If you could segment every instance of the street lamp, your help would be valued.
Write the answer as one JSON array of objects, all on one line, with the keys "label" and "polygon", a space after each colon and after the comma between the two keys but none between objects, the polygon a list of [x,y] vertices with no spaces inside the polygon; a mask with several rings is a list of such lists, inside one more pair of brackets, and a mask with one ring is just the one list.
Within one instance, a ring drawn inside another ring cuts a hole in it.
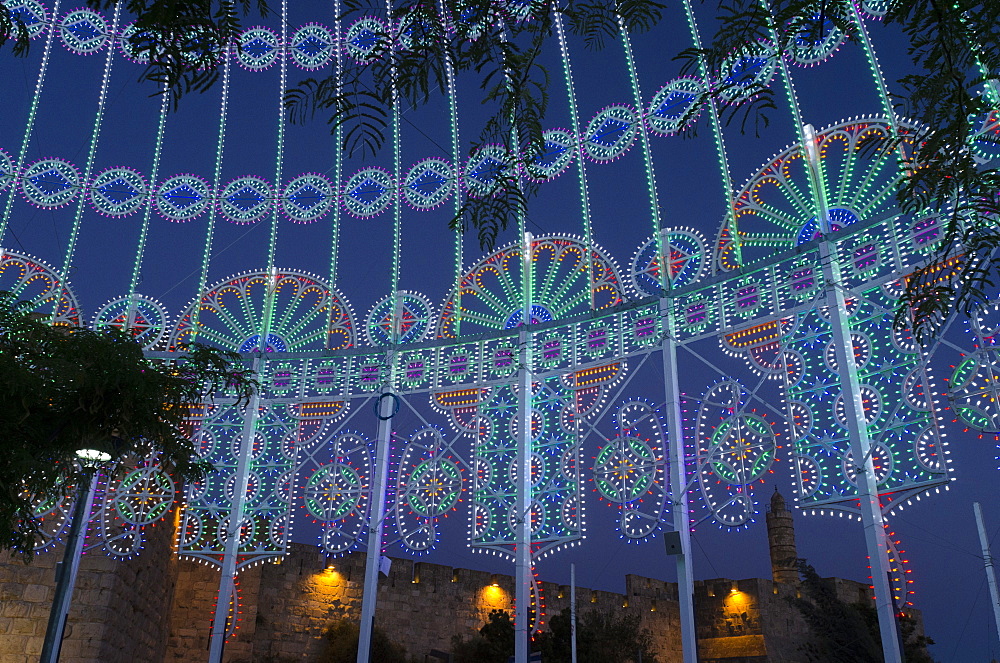
[{"label": "street lamp", "polygon": [[77,460],[81,466],[83,477],[78,489],[68,538],[62,562],[57,564],[56,575],[56,593],[50,613],[40,663],[57,663],[61,647],[67,616],[81,557],[86,526],[94,497],[98,470],[113,459],[111,451],[117,451],[122,439],[113,436],[107,444],[79,449],[75,453]]}]

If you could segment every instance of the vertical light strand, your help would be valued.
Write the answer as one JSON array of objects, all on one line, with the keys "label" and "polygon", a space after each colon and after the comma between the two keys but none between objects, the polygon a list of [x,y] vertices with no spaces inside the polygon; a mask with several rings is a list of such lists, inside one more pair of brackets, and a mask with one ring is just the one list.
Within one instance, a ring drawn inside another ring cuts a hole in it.
[{"label": "vertical light strand", "polygon": [[[453,164],[452,182],[453,192],[453,204],[454,218],[458,218],[462,207],[462,191],[460,174],[462,158],[460,147],[460,138],[457,107],[457,92],[455,84],[455,73],[450,60],[446,59],[445,66],[449,116],[451,124],[451,153]],[[461,332],[462,310],[462,296],[464,268],[463,261],[463,234],[461,226],[455,228],[455,295],[453,299],[453,326],[455,339],[459,337]],[[438,0],[437,6],[442,22],[446,16],[443,0]]]},{"label": "vertical light strand", "polygon": [[[87,198],[103,121],[109,83],[114,55],[114,40],[113,35],[117,34],[121,4],[116,2],[111,26],[105,46],[107,50],[99,93],[98,105],[91,134],[85,165],[80,177],[80,189],[62,268],[59,274],[61,286],[65,289],[77,242],[87,201]],[[58,303],[53,311],[53,321],[58,313]]]},{"label": "vertical light strand", "polygon": [[[389,43],[385,56],[390,58],[389,74],[390,78],[391,110],[393,173],[393,180],[395,187],[393,202],[393,240],[392,261],[390,277],[390,295],[395,299],[398,294],[399,284],[401,249],[401,218],[402,214],[400,160],[400,120],[399,103],[396,80],[396,69],[393,63],[395,43]],[[392,0],[386,0],[386,23],[390,22],[392,15]]]},{"label": "vertical light strand", "polygon": [[[222,74],[219,125],[216,147],[216,157],[214,169],[212,189],[210,193],[211,201],[207,222],[205,242],[197,289],[195,295],[199,299],[207,288],[208,272],[210,264],[215,222],[218,211],[218,196],[220,187],[225,140],[229,89],[229,78],[232,58],[230,52],[231,44],[227,43],[223,47],[221,55],[224,61]],[[195,342],[199,329],[199,323],[201,307],[196,305],[192,307],[191,332],[189,343]]]},{"label": "vertical light strand", "polygon": [[594,273],[592,251],[592,229],[585,161],[580,147],[581,131],[570,56],[561,14],[555,13],[554,20],[562,61],[568,99],[572,134],[574,138],[574,146],[577,168],[583,230],[585,243],[590,309],[594,310]]},{"label": "vertical light strand", "polygon": [[30,105],[21,146],[15,166],[15,176],[10,183],[3,215],[0,219],[0,243],[1,245],[8,225],[16,190],[23,173],[25,159],[36,119],[42,91],[49,64],[52,44],[56,28],[56,18],[60,5],[60,0],[55,0],[52,11],[35,88]]},{"label": "vertical light strand", "polygon": [[280,206],[282,186],[285,129],[283,101],[284,91],[287,86],[287,59],[289,54],[288,33],[287,0],[281,0],[281,31],[279,57],[280,72],[279,77],[279,86],[277,98],[276,154],[274,186],[273,192],[274,198],[272,210],[267,262],[267,268],[269,273],[274,266],[278,228],[280,217]]},{"label": "vertical light strand", "polygon": [[129,307],[128,328],[133,325],[135,310],[135,296],[141,277],[142,266],[154,202],[155,194],[155,186],[158,176],[170,96],[168,88],[164,86],[161,95],[161,104],[158,118],[152,163],[148,183],[149,188],[144,206],[143,215],[138,244],[128,291],[130,303]]},{"label": "vertical light strand", "polygon": [[[337,288],[339,247],[339,235],[342,212],[341,207],[342,183],[343,157],[341,144],[343,139],[342,126],[339,122],[334,131],[334,140],[333,187],[335,200],[332,207],[331,224],[329,284],[331,292],[336,292]],[[340,83],[343,73],[343,58],[344,36],[342,26],[342,8],[340,0],[334,0],[333,4],[334,16],[334,66],[336,85],[335,94],[339,95],[341,91]],[[332,326],[335,307],[332,301],[328,305],[328,312],[327,329]],[[330,338],[328,334],[326,344]]]},{"label": "vertical light strand", "polygon": [[853,1],[848,3],[851,8],[853,18],[858,28],[858,33],[861,39],[861,43],[878,91],[879,98],[886,118],[889,123],[893,133],[893,137],[898,137],[899,133],[898,123],[889,96],[884,76],[876,57],[875,51],[870,39],[864,22],[857,7],[858,3]]},{"label": "vertical light strand", "polygon": [[[740,240],[737,231],[734,210],[735,201],[733,187],[724,136],[721,126],[717,105],[714,97],[710,97],[708,103],[709,117],[716,146],[718,162],[726,200],[726,217],[725,226],[734,245],[738,263],[742,264]],[[683,0],[685,13],[694,48],[698,51],[702,51],[702,44],[696,20],[690,0]],[[698,57],[698,64],[699,72],[704,85],[710,86],[711,82],[704,58]],[[713,258],[713,272],[719,268]],[[713,252],[717,247],[713,246]]]}]

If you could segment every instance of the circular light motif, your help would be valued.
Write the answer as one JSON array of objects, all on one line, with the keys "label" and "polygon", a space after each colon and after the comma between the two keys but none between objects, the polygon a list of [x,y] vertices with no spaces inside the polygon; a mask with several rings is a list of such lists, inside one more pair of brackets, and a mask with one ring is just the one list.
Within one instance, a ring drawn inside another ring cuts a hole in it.
[{"label": "circular light motif", "polygon": [[[829,216],[831,232],[836,232],[856,223],[858,219],[857,215],[848,209],[840,208],[833,208],[829,210]],[[799,231],[796,244],[801,245],[819,238],[822,236],[819,225],[815,217],[813,217],[803,224]]]},{"label": "circular light motif", "polygon": [[568,131],[561,129],[552,129],[544,132],[542,136],[544,143],[542,153],[537,156],[526,164],[526,171],[529,178],[534,181],[541,182],[549,181],[562,174],[574,160],[579,148],[577,138]]},{"label": "circular light motif", "polygon": [[161,184],[156,193],[154,200],[158,212],[165,218],[172,221],[182,222],[196,218],[206,210],[210,202],[208,185],[201,179],[192,175],[179,175],[168,179]]},{"label": "circular light motif", "polygon": [[[866,424],[870,426],[878,420],[882,413],[882,399],[880,394],[876,388],[866,384],[863,384],[859,387]],[[833,410],[836,420],[843,428],[848,429],[848,416],[843,392],[834,399]]]},{"label": "circular light motif", "polygon": [[385,52],[389,44],[386,27],[379,19],[372,17],[362,17],[353,23],[346,34],[345,45],[347,53],[360,64],[365,65],[375,61]]},{"label": "circular light motif", "polygon": [[596,162],[607,162],[619,158],[632,146],[638,134],[638,119],[636,111],[629,106],[621,105],[606,107],[591,121],[586,130],[583,141],[583,148],[586,155]]},{"label": "circular light motif", "polygon": [[880,18],[884,17],[891,5],[891,0],[862,0],[861,7],[862,11],[874,18]]},{"label": "circular light motif", "polygon": [[[244,496],[246,505],[251,504],[260,497],[262,492],[260,479],[255,472],[249,471],[247,477],[247,482]],[[230,502],[235,503],[237,498],[239,478],[235,473],[226,480],[224,487],[225,495]]]},{"label": "circular light motif", "polygon": [[327,179],[319,174],[309,173],[292,180],[286,187],[280,199],[280,206],[283,213],[291,220],[298,223],[310,223],[320,219],[328,213],[336,201],[333,187]]},{"label": "circular light motif", "polygon": [[992,161],[1000,156],[1000,111],[992,110],[977,118],[979,119],[972,123],[973,129],[972,145],[977,155],[984,161]]},{"label": "circular light motif", "polygon": [[344,186],[343,199],[344,208],[351,214],[359,218],[369,218],[382,213],[388,208],[393,199],[394,188],[391,176],[385,171],[379,168],[372,167],[363,169],[351,177]]},{"label": "circular light motif", "polygon": [[[851,336],[855,361],[855,365],[858,370],[862,370],[868,363],[872,357],[872,345],[870,340],[867,335],[859,332],[852,332]],[[824,352],[824,360],[831,371],[838,373],[837,352],[838,343],[832,339],[827,345]]]},{"label": "circular light motif", "polygon": [[302,26],[293,35],[291,41],[291,53],[293,61],[301,68],[307,70],[317,70],[327,65],[333,56],[334,37],[326,27],[315,23],[311,23]]},{"label": "circular light motif", "polygon": [[[544,529],[547,521],[547,512],[545,506],[537,500],[532,500],[529,509],[529,525],[531,534],[536,535]],[[510,507],[508,511],[508,527],[510,532],[517,532],[522,517],[516,504]]]},{"label": "circular light motif", "polygon": [[363,489],[360,476],[354,468],[341,463],[331,463],[320,467],[309,479],[305,488],[305,504],[308,511],[313,517],[322,522],[330,522],[342,519],[356,511],[360,506],[363,499]]},{"label": "circular light motif", "polygon": [[395,342],[403,344],[418,342],[425,338],[430,328],[431,306],[425,297],[416,293],[401,292],[395,297],[386,297],[375,305],[367,317],[366,332],[369,343],[374,346],[383,346],[391,344],[396,334],[394,329],[396,320],[398,315],[398,338]]},{"label": "circular light motif", "polygon": [[602,449],[598,454],[593,468],[595,485],[600,494],[606,499],[620,504],[636,500],[645,495],[654,481],[658,466],[655,454],[646,442],[636,437],[619,437]]},{"label": "circular light motif", "polygon": [[941,443],[936,428],[932,426],[922,431],[914,440],[914,453],[919,463],[930,472],[939,472],[945,469],[945,465],[944,456],[941,450]]},{"label": "circular light motif", "polygon": [[[546,322],[552,321],[553,317],[548,308],[540,304],[533,304],[531,307],[531,317],[530,324],[534,325]],[[504,325],[504,329],[512,329],[522,325],[524,308],[514,310],[510,315]]]},{"label": "circular light motif", "polygon": [[819,64],[833,55],[844,42],[845,38],[843,31],[836,27],[830,18],[815,13],[809,21],[804,21],[802,26],[794,37],[788,49],[788,53],[794,63],[803,66],[809,66]]},{"label": "circular light motif", "polygon": [[669,271],[667,278],[669,287],[680,287],[689,284],[699,279],[707,265],[705,240],[695,231],[684,229],[671,230],[667,229],[661,231],[659,244],[652,238],[643,245],[633,257],[630,274],[633,286],[639,295],[654,296],[661,294],[662,289],[660,265],[660,250],[665,255],[669,254]]},{"label": "circular light motif", "polygon": [[770,44],[760,42],[748,46],[741,52],[727,59],[722,68],[722,76],[717,89],[718,95],[728,104],[738,104],[749,100],[770,84],[776,70],[777,58],[774,49]]},{"label": "circular light motif", "polygon": [[92,327],[97,331],[111,327],[123,330],[130,330],[134,338],[144,349],[148,350],[158,347],[168,331],[168,315],[163,305],[151,298],[140,295],[122,297],[112,300],[99,309],[93,319]]},{"label": "circular light motif", "polygon": [[21,182],[22,193],[29,202],[43,208],[52,209],[64,206],[73,200],[79,191],[79,174],[75,167],[65,160],[54,158],[37,161],[24,171]]},{"label": "circular light motif", "polygon": [[8,187],[14,180],[15,168],[12,158],[4,151],[0,148],[0,191],[2,191]]},{"label": "circular light motif", "polygon": [[146,201],[147,191],[146,183],[138,172],[129,168],[120,167],[106,170],[96,177],[89,188],[90,202],[99,213],[114,217],[123,217],[134,213],[140,209]]},{"label": "circular light motif", "polygon": [[988,347],[977,350],[965,357],[957,365],[952,373],[948,386],[948,395],[954,411],[964,424],[975,430],[986,433],[1000,433],[1000,348]]},{"label": "circular light motif", "polygon": [[749,412],[723,420],[716,429],[707,458],[713,472],[720,479],[732,485],[745,485],[760,478],[770,468],[775,456],[775,436],[768,422],[758,415]]},{"label": "circular light motif", "polygon": [[431,518],[440,516],[451,510],[457,502],[461,493],[462,485],[461,471],[453,461],[443,458],[433,458],[423,462],[416,467],[407,482],[403,497],[411,509],[420,517]]},{"label": "circular light motif", "polygon": [[224,217],[235,224],[249,224],[257,221],[267,214],[273,201],[270,185],[263,179],[256,177],[243,177],[230,182],[223,190],[219,198],[220,210]]},{"label": "circular light motif", "polygon": [[[876,484],[882,484],[891,475],[894,465],[894,460],[892,455],[888,448],[881,443],[873,443],[874,450],[871,456],[873,466],[876,480]],[[858,473],[858,469],[853,459],[853,452],[849,450],[844,454],[843,461],[843,472],[848,481],[856,485]]]},{"label": "circular light motif", "polygon": [[137,526],[148,525],[162,518],[172,506],[175,494],[175,486],[169,476],[158,466],[148,466],[133,471],[124,477],[114,489],[112,503],[117,515],[126,522]]},{"label": "circular light motif", "polygon": [[804,498],[809,497],[815,493],[821,484],[822,478],[820,467],[816,460],[809,456],[801,455],[794,458],[796,480],[800,498]]},{"label": "circular light motif", "polygon": [[790,401],[787,406],[788,410],[788,420],[790,431],[795,440],[801,440],[812,431],[813,425],[813,414],[811,410],[805,403],[798,401]]},{"label": "circular light motif", "polygon": [[236,49],[238,60],[243,67],[251,71],[262,71],[273,65],[279,53],[279,37],[269,29],[261,27],[255,27],[242,32],[238,39]]},{"label": "circular light motif", "polygon": [[[256,524],[254,520],[248,517],[243,520],[239,527],[238,536],[238,548],[244,548],[254,541],[256,532]],[[230,537],[231,525],[232,519],[230,515],[219,521],[217,529],[216,539],[221,549],[225,549]]]},{"label": "circular light motif", "polygon": [[404,184],[402,188],[404,198],[409,205],[418,210],[431,210],[443,204],[453,192],[454,186],[454,171],[450,163],[438,158],[429,158],[419,162],[411,168],[404,178]]},{"label": "circular light motif", "polygon": [[267,353],[280,352],[286,352],[288,348],[286,343],[278,334],[268,333],[266,341],[261,351],[261,338],[260,334],[250,335],[239,348],[239,353],[248,353],[262,351]]},{"label": "circular light motif", "polygon": [[150,41],[140,36],[134,23],[126,26],[118,40],[119,49],[125,57],[133,63],[142,64],[148,64],[150,60]]},{"label": "circular light motif", "polygon": [[13,18],[19,18],[25,26],[29,39],[34,39],[40,36],[45,30],[47,26],[47,17],[45,8],[41,3],[36,0],[15,0],[12,2],[7,3],[7,9]]},{"label": "circular light motif", "polygon": [[0,255],[0,291],[9,292],[18,301],[29,301],[35,310],[44,311],[47,318],[54,309],[56,315],[54,323],[74,327],[81,325],[79,307],[71,288],[56,272],[52,267],[39,260],[7,250],[1,250]]},{"label": "circular light motif", "polygon": [[95,53],[101,49],[108,39],[109,29],[104,17],[91,9],[77,9],[64,16],[60,26],[60,36],[65,47],[73,53],[87,55]]},{"label": "circular light motif", "polygon": [[[680,77],[665,84],[654,97],[645,116],[646,125],[653,133],[664,136],[676,135],[695,122],[701,110],[699,99],[706,89],[703,81],[690,77]],[[698,110],[692,112],[696,105]]]},{"label": "circular light motif", "polygon": [[468,160],[463,180],[466,189],[471,196],[482,197],[492,194],[498,186],[501,180],[509,175],[511,163],[510,155],[505,148],[499,145],[488,145],[481,148]]}]

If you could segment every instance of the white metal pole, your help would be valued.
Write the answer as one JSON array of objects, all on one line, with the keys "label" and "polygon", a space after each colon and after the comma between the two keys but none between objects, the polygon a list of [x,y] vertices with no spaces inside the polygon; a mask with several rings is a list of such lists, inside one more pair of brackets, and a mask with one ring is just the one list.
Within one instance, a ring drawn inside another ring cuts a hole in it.
[{"label": "white metal pole", "polygon": [[[679,537],[681,551],[674,556],[676,566],[683,663],[697,663],[697,641],[694,617],[693,574],[690,562],[691,546],[690,520],[684,447],[684,429],[678,377],[677,348],[671,298],[660,297],[660,314],[664,329],[664,339],[662,345],[662,355],[665,390],[665,415],[667,424],[670,473],[670,489],[673,526]],[[663,270],[669,269],[669,246],[663,259]]]},{"label": "white metal pole", "polygon": [[571,563],[571,653],[571,663],[577,663],[577,616],[576,593],[575,568],[575,563]]},{"label": "white metal pole", "polygon": [[985,527],[980,503],[974,501],[973,505],[978,531],[983,554],[984,564],[990,591],[992,606],[998,637],[1000,637],[1000,591],[998,591],[997,581],[992,557]]},{"label": "white metal pole", "polygon": [[[253,447],[260,406],[260,396],[256,391],[249,399],[244,420],[236,471],[233,501],[228,520],[219,589],[211,633],[208,663],[221,663],[230,613],[230,599],[232,599],[232,611],[234,615],[238,607],[236,603],[235,584],[239,548],[240,534],[245,517],[247,491]],[[263,352],[259,352],[252,364],[253,373],[259,375]]]},{"label": "white metal pole", "polygon": [[386,358],[388,375],[376,406],[378,419],[375,466],[369,515],[365,575],[357,659],[357,663],[369,663],[372,631],[375,611],[383,540],[382,534],[385,509],[392,427],[391,422],[398,406],[398,399],[392,391],[395,383],[395,360],[393,356],[393,349],[399,338],[400,322],[400,296],[396,291],[391,334],[392,344]]},{"label": "white metal pole", "polygon": [[87,478],[81,485],[77,495],[69,536],[66,545],[63,561],[56,568],[56,593],[51,610],[40,659],[41,663],[56,663],[59,658],[63,635],[80,562],[88,519],[93,502],[97,477],[97,470],[84,468],[84,473]]},{"label": "white metal pole", "polygon": [[527,663],[529,639],[528,610],[531,582],[531,512],[532,389],[532,335],[530,331],[532,303],[532,234],[525,231],[522,248],[523,311],[519,339],[517,467],[515,505],[516,513],[515,552],[515,663]]},{"label": "white metal pole", "polygon": [[861,392],[844,291],[835,244],[831,237],[831,227],[821,171],[815,131],[809,124],[803,126],[805,152],[818,210],[817,218],[822,238],[819,248],[838,367],[849,434],[851,452],[855,468],[860,510],[870,564],[883,651],[886,663],[901,663],[902,657],[889,579],[891,570],[888,555],[888,547],[874,466],[873,451]]}]

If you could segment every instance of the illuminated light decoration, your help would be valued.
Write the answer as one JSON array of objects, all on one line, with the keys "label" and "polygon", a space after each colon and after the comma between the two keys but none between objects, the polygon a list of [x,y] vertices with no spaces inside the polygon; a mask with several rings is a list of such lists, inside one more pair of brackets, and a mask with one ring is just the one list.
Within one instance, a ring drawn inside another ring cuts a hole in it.
[{"label": "illuminated light decoration", "polygon": [[430,210],[439,207],[451,196],[454,190],[454,170],[451,164],[442,159],[432,157],[421,161],[414,165],[406,174],[402,188],[403,197],[410,206],[419,210]]},{"label": "illuminated light decoration", "polygon": [[[270,292],[273,300],[268,334],[282,340],[282,345],[290,351],[312,349],[342,349],[356,344],[355,329],[352,312],[339,296],[314,276],[298,271],[275,270],[274,274],[250,272],[234,276],[215,284],[188,306],[171,333],[169,347],[174,348],[196,337],[200,340],[235,352],[247,347],[247,340],[260,340],[260,330],[264,325],[266,293]],[[195,310],[199,315],[195,323]]]},{"label": "illuminated light decoration", "polygon": [[[873,464],[877,483],[880,485],[889,479],[893,472],[893,455],[885,445],[878,443],[872,452]],[[854,461],[852,452],[849,449],[843,456],[843,475],[850,482],[856,484],[858,469],[857,463]]]},{"label": "illuminated light decoration", "polygon": [[502,145],[487,145],[478,149],[467,161],[462,184],[470,197],[482,197],[490,195],[494,192],[502,179],[511,175],[511,156]]},{"label": "illuminated light decoration", "polygon": [[52,320],[53,324],[75,327],[81,325],[81,315],[76,298],[72,290],[50,265],[32,257],[7,250],[0,250],[0,291],[9,292],[16,301],[27,301],[30,309],[49,316],[54,314]]},{"label": "illuminated light decoration", "polygon": [[372,167],[359,170],[344,185],[342,199],[344,209],[357,218],[369,218],[382,213],[391,205],[395,197],[395,187],[390,174],[381,168]]},{"label": "illuminated light decoration", "polygon": [[[828,17],[815,14],[806,21],[802,21],[802,26],[791,42],[786,52],[793,63],[804,66],[810,66],[818,64],[828,59],[843,45],[845,38],[843,31],[834,25],[833,21]],[[817,24],[822,20],[822,26]]]},{"label": "illuminated light decoration", "polygon": [[740,51],[729,57],[722,65],[719,79],[715,85],[717,93],[722,100],[729,104],[743,103],[751,99],[771,83],[777,68],[777,54],[772,44],[761,41],[746,46]]},{"label": "illuminated light decoration", "polygon": [[37,553],[52,549],[65,533],[70,523],[70,515],[73,505],[73,499],[68,495],[61,498],[40,498],[36,497],[32,499],[32,513],[38,523],[38,537],[32,549]]},{"label": "illuminated light decoration", "polygon": [[[570,236],[544,236],[535,238],[532,245],[533,290],[531,299],[556,320],[587,311],[604,309],[621,303],[624,294],[618,267],[601,249],[593,245],[589,249],[577,238]],[[453,290],[445,301],[438,320],[437,336],[454,338],[456,325],[456,302],[460,301],[462,334],[502,330],[520,310],[516,304],[520,299],[521,245],[513,244],[502,248],[479,261],[460,280],[460,299]]]},{"label": "illuminated light decoration", "polygon": [[96,540],[91,547],[99,548],[109,556],[119,558],[131,558],[141,552],[145,537],[145,528],[161,521],[173,507],[176,494],[175,484],[152,457],[139,461],[139,466],[122,477],[101,475],[103,492],[95,502],[96,512],[92,517],[92,528],[97,530]]},{"label": "illuminated light decoration", "polygon": [[[831,230],[834,232],[838,231],[857,222],[858,218],[857,214],[848,209],[840,208],[832,208],[828,210]],[[812,217],[801,226],[796,239],[796,245],[799,246],[818,239],[821,235],[816,218]]]},{"label": "illuminated light decoration", "polygon": [[629,401],[620,406],[615,415],[616,434],[608,443],[599,449],[593,465],[593,482],[600,496],[619,510],[618,528],[622,535],[633,540],[644,539],[657,530],[667,512],[666,437],[658,412],[649,404],[643,401]]},{"label": "illuminated light decoration", "polygon": [[6,152],[0,149],[0,191],[5,190],[15,180],[16,168],[12,159]]},{"label": "illuminated light decoration", "polygon": [[950,376],[946,381],[949,400],[956,415],[966,427],[981,433],[1000,435],[1000,364],[1000,302],[990,302],[969,321],[969,331],[975,341],[973,351],[964,352],[953,368]]},{"label": "illuminated light decoration", "polygon": [[271,67],[276,61],[280,52],[280,41],[278,36],[271,30],[261,27],[253,27],[242,32],[237,38],[235,50],[239,64],[250,71],[262,71]]},{"label": "illuminated light decoration", "polygon": [[334,37],[328,28],[316,23],[312,23],[301,26],[293,35],[290,44],[290,52],[293,60],[300,68],[310,71],[321,69],[327,65],[333,57],[334,47]]},{"label": "illuminated light decoration", "polygon": [[862,11],[872,17],[879,19],[884,17],[891,5],[891,0],[862,0],[861,5]]},{"label": "illuminated light decoration", "polygon": [[438,520],[456,508],[464,490],[462,470],[458,462],[451,457],[450,449],[436,428],[428,427],[420,430],[410,437],[401,453],[396,483],[396,492],[394,514],[401,545],[406,549],[416,552],[428,551],[438,541],[439,535],[436,526]]},{"label": "illuminated light decoration", "polygon": [[681,287],[693,283],[702,276],[709,262],[707,258],[706,242],[700,234],[690,229],[663,229],[658,243],[654,237],[650,239],[637,250],[631,262],[630,276],[633,287],[640,296],[657,296],[661,293],[662,285],[659,256],[660,250],[669,255],[670,268],[666,278],[671,288]]},{"label": "illuminated light decoration", "polygon": [[169,330],[169,316],[165,308],[158,300],[138,294],[113,299],[105,304],[95,312],[91,326],[96,330],[111,328],[131,331],[134,339],[146,350],[159,350]]},{"label": "illuminated light decoration", "polygon": [[781,339],[797,324],[798,317],[790,317],[754,325],[723,335],[720,339],[721,348],[732,356],[742,356],[756,373],[772,378],[783,378],[786,382],[794,383],[801,379],[803,372],[803,359],[801,354],[784,346]]},{"label": "illuminated light decoration", "polygon": [[[935,251],[945,236],[947,221],[938,214],[933,214],[926,216],[922,216],[912,219],[905,230],[910,236],[912,248],[919,253],[929,254]],[[898,293],[902,294],[902,288]],[[904,218],[900,221],[908,220]]]},{"label": "illuminated light decoration", "polygon": [[[541,380],[532,384],[531,426],[530,527],[534,554],[556,549],[583,536],[579,508],[581,486],[579,461],[580,447],[576,432],[573,393],[556,377]],[[479,431],[473,453],[473,547],[487,549],[499,554],[513,556],[513,546],[517,537],[516,479],[518,475],[517,438],[519,428],[516,386],[498,385],[480,405],[478,416],[491,422]]]},{"label": "illuminated light decoration", "polygon": [[389,47],[388,32],[386,26],[377,17],[361,17],[351,25],[346,34],[344,41],[346,53],[360,64],[365,65],[375,61],[385,53]]},{"label": "illuminated light decoration", "polygon": [[[395,296],[388,296],[375,304],[366,319],[365,331],[368,342],[373,346],[384,346],[392,343],[407,344],[421,341],[427,336],[431,328],[432,308],[427,299],[421,294],[409,292],[400,292]],[[396,321],[398,317],[398,338],[394,339]]]},{"label": "illuminated light decoration", "polygon": [[56,158],[38,160],[25,169],[21,178],[21,190],[25,198],[31,203],[42,208],[53,209],[65,206],[75,199],[80,190],[80,175],[76,168],[67,161]]},{"label": "illuminated light decoration", "polygon": [[48,18],[44,6],[36,0],[16,0],[8,4],[7,9],[13,19],[20,19],[25,26],[29,39],[35,39],[42,35],[48,26]]},{"label": "illuminated light decoration", "polygon": [[64,16],[59,25],[59,35],[65,47],[70,51],[76,54],[85,55],[96,53],[107,43],[110,32],[106,21],[102,15],[90,9],[78,9],[70,12]]},{"label": "illuminated light decoration", "polygon": [[192,175],[178,175],[165,180],[156,191],[155,204],[157,210],[166,220],[181,222],[191,220],[201,215],[209,206],[211,201],[208,184],[202,179]]},{"label": "illuminated light decoration", "polygon": [[776,437],[769,422],[761,415],[747,409],[748,394],[743,386],[731,377],[714,384],[701,399],[694,425],[697,464],[696,473],[705,503],[718,523],[726,527],[734,528],[747,525],[757,512],[757,504],[753,497],[754,483],[759,481],[770,469],[776,455]]},{"label": "illuminated light decoration", "polygon": [[680,133],[696,121],[701,111],[701,106],[694,110],[699,98],[705,91],[706,87],[703,80],[693,77],[679,77],[668,82],[657,92],[649,106],[644,119],[649,130],[655,134],[662,136],[671,136]]},{"label": "illuminated light decoration", "polygon": [[1000,111],[991,109],[973,123],[974,129],[971,144],[977,155],[984,161],[988,162],[1000,157]]},{"label": "illuminated light decoration", "polygon": [[[779,251],[811,241],[817,231],[812,204],[801,192],[810,190],[809,177],[800,147],[796,145],[781,152],[757,171],[737,194],[734,207],[737,237],[733,237],[730,229],[724,226],[717,239],[716,269],[726,271],[758,263]],[[834,223],[843,230],[853,225],[891,216],[896,213],[895,192],[898,153],[875,150],[870,155],[861,153],[862,142],[873,143],[891,140],[892,128],[885,120],[860,119],[833,125],[817,133],[818,149],[823,167],[821,171]],[[900,143],[900,149],[908,155],[913,147],[907,138]],[[910,125],[900,125],[901,132],[912,133]]]},{"label": "illuminated light decoration", "polygon": [[337,202],[334,189],[330,182],[321,174],[309,173],[293,179],[285,188],[279,201],[281,210],[291,221],[298,223],[311,223],[324,217]]},{"label": "illuminated light decoration", "polygon": [[139,64],[148,64],[150,59],[149,52],[151,43],[143,40],[141,36],[137,36],[137,29],[133,23],[126,26],[117,40],[120,51],[125,58],[134,63]]},{"label": "illuminated light decoration", "polygon": [[583,152],[592,160],[598,163],[612,161],[622,156],[634,144],[639,132],[639,116],[632,107],[625,105],[613,105],[605,108],[594,117],[587,127],[582,140]]},{"label": "illuminated light decoration", "polygon": [[[366,436],[350,431],[342,431],[326,444],[321,443],[322,437],[312,436],[314,447],[296,469],[296,476],[308,476],[302,495],[302,506],[309,515],[321,524],[320,543],[322,550],[333,555],[345,554],[357,546],[364,532],[370,500],[373,465],[373,448]],[[325,427],[321,427],[323,433],[328,433]]]},{"label": "illuminated light decoration", "polygon": [[[237,569],[283,554],[287,545],[287,515],[290,507],[284,483],[294,467],[297,449],[296,442],[297,422],[289,404],[261,402],[253,430],[248,432],[241,407],[231,404],[222,404],[201,419],[194,438],[201,458],[211,463],[215,470],[214,476],[189,486],[179,535],[178,555],[221,566],[229,532],[238,530]],[[238,504],[239,460],[248,433],[249,437],[246,493],[242,495],[244,519],[237,526],[231,523],[232,509]]]},{"label": "illuminated light decoration", "polygon": [[270,185],[263,179],[256,177],[244,177],[231,181],[221,192],[218,199],[219,209],[223,216],[232,223],[241,224],[253,223],[261,219],[270,211],[273,200]]},{"label": "illuminated light decoration", "polygon": [[563,173],[572,163],[579,151],[579,141],[571,132],[561,129],[551,129],[542,133],[543,145],[543,151],[525,164],[525,171],[528,178],[537,182],[551,181]]},{"label": "illuminated light decoration", "polygon": [[99,213],[113,217],[122,217],[130,215],[140,210],[147,201],[147,187],[141,175],[136,171],[130,168],[119,167],[105,170],[95,178],[88,189],[88,196],[91,203]]}]

